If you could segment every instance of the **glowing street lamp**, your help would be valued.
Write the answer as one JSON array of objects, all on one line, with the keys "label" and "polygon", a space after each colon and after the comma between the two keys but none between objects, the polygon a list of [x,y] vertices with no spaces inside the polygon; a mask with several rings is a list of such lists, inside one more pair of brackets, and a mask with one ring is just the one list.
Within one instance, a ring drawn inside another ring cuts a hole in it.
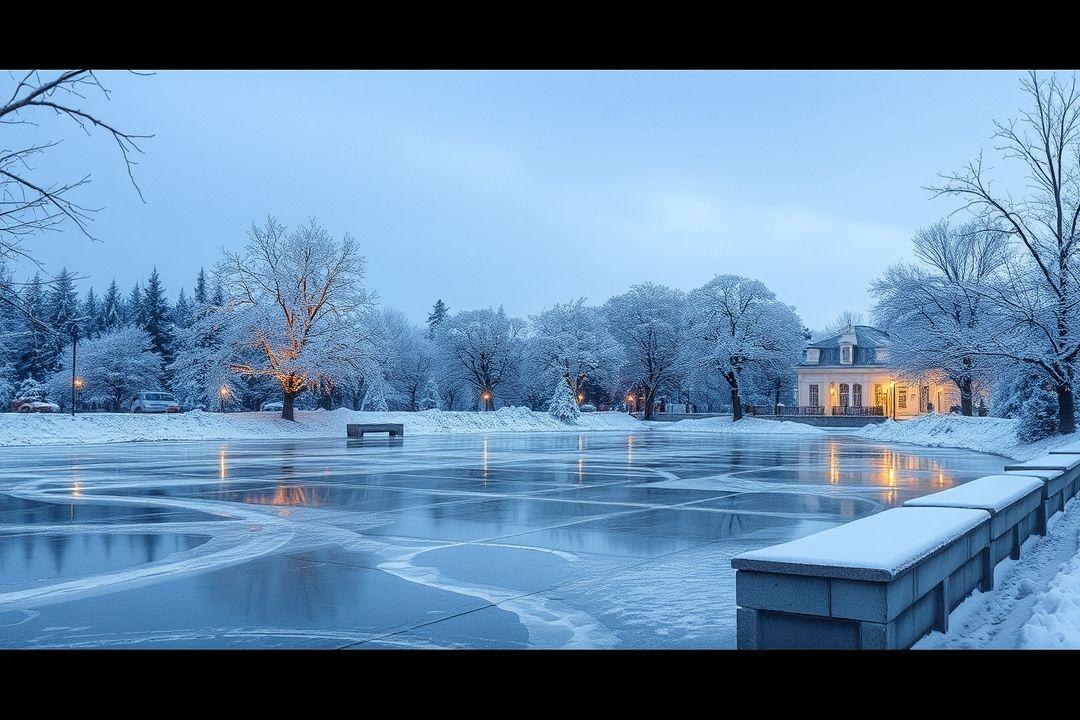
[{"label": "glowing street lamp", "polygon": [[220,406],[219,408],[220,412],[224,412],[224,404],[231,394],[231,392],[227,385],[222,385],[219,391],[220,402]]},{"label": "glowing street lamp", "polygon": [[481,398],[484,404],[485,408],[489,407],[491,402],[492,396],[490,392],[485,390],[481,394]]},{"label": "glowing street lamp", "polygon": [[77,396],[77,392],[83,389],[85,385],[85,382],[83,378],[75,375],[72,380],[72,415],[74,415]]},{"label": "glowing street lamp", "polygon": [[585,398],[584,394],[579,392],[577,395],[577,400],[579,404],[583,402],[584,402]]}]

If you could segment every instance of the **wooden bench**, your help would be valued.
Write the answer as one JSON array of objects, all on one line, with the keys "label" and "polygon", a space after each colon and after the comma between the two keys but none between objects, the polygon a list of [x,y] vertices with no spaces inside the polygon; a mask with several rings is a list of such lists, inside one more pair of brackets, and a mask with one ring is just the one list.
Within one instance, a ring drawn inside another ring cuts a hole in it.
[{"label": "wooden bench", "polygon": [[786,543],[741,554],[731,560],[736,572],[737,646],[741,649],[791,648],[884,649],[908,648],[931,629],[947,631],[948,615],[974,587],[989,591],[993,582],[989,512],[979,509],[902,506]]},{"label": "wooden bench", "polygon": [[358,438],[362,439],[365,433],[380,433],[384,432],[389,433],[389,437],[403,437],[404,433],[404,428],[403,424],[397,423],[347,423],[347,437],[352,438]]}]

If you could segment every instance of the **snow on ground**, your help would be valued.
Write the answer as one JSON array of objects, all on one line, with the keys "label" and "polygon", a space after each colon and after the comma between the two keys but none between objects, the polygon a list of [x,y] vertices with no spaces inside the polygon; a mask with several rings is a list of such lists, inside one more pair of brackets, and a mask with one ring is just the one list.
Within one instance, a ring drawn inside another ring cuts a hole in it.
[{"label": "snow on ground", "polygon": [[1034,443],[1021,443],[1016,436],[1017,419],[982,417],[969,417],[950,414],[946,415],[924,415],[913,419],[897,421],[887,420],[882,423],[867,425],[856,432],[858,436],[871,440],[914,444],[932,447],[953,447],[1000,455],[1021,460],[1031,459],[1059,446],[1077,441],[1077,435],[1051,437]]},{"label": "snow on ground", "polygon": [[641,422],[628,414],[617,412],[583,413],[575,423],[563,423],[548,414],[513,406],[492,412],[443,411],[433,410],[418,412],[362,412],[347,410],[296,412],[297,422],[285,421],[276,412],[212,413],[193,411],[177,414],[141,414],[89,413],[72,415],[0,413],[0,446],[58,445],[144,441],[324,438],[344,438],[347,422],[403,423],[406,435],[456,433],[602,431],[634,431],[643,429]]},{"label": "snow on ground", "polygon": [[1080,558],[1077,554],[1080,531],[1080,501],[1074,499],[1067,504],[1065,512],[1056,514],[1050,521],[1046,538],[1033,536],[1024,543],[1020,561],[1004,560],[995,569],[994,591],[986,592],[974,591],[950,616],[949,634],[932,633],[916,644],[915,649],[1058,648],[1080,648]]},{"label": "snow on ground", "polygon": [[729,417],[712,417],[714,418],[690,419],[673,422],[661,422],[649,423],[650,430],[667,431],[696,432],[731,434],[750,434],[757,435],[780,434],[821,434],[823,429],[802,423],[783,421],[767,420],[751,417],[745,417],[736,423]]}]

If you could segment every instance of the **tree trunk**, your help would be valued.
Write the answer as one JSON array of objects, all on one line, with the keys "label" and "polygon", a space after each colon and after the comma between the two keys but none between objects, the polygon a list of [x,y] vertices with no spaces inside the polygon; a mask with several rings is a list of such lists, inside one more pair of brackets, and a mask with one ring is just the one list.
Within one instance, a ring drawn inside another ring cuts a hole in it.
[{"label": "tree trunk", "polygon": [[972,378],[968,377],[958,384],[960,390],[961,404],[961,411],[963,416],[973,416]]},{"label": "tree trunk", "polygon": [[653,398],[655,393],[655,389],[646,389],[643,396],[644,397],[643,420],[654,420]]},{"label": "tree trunk", "polygon": [[739,395],[738,376],[733,372],[723,374],[730,387],[733,421],[737,421],[743,418],[743,411],[740,394]]},{"label": "tree trunk", "polygon": [[1073,390],[1071,383],[1056,385],[1055,389],[1058,399],[1058,429],[1060,434],[1071,434],[1075,431],[1074,402]]},{"label": "tree trunk", "polygon": [[287,420],[294,421],[294,400],[297,393],[293,393],[285,391],[283,395],[283,403],[282,418]]},{"label": "tree trunk", "polygon": [[780,405],[781,389],[778,384],[775,388],[774,411],[774,415],[780,415]]}]

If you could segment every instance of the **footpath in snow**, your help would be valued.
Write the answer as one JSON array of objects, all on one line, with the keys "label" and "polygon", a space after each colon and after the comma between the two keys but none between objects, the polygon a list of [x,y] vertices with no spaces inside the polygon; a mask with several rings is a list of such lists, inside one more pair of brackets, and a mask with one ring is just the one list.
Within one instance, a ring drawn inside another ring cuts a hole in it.
[{"label": "footpath in snow", "polygon": [[143,414],[89,413],[76,415],[0,413],[0,446],[57,445],[142,441],[331,438],[345,438],[346,423],[403,423],[406,436],[421,434],[517,432],[641,431],[642,423],[628,414],[617,412],[583,413],[575,423],[564,423],[545,412],[534,412],[522,407],[511,407],[492,412],[443,411],[433,410],[418,412],[361,412],[344,409],[329,411],[296,411],[296,422],[283,420],[277,412],[213,413],[194,411],[176,414]]},{"label": "footpath in snow", "polygon": [[784,421],[767,420],[751,417],[745,417],[736,423],[729,417],[715,417],[711,418],[690,419],[673,422],[649,422],[650,430],[673,432],[694,432],[728,434],[772,435],[780,434],[814,435],[824,433],[823,429],[803,423]]}]

